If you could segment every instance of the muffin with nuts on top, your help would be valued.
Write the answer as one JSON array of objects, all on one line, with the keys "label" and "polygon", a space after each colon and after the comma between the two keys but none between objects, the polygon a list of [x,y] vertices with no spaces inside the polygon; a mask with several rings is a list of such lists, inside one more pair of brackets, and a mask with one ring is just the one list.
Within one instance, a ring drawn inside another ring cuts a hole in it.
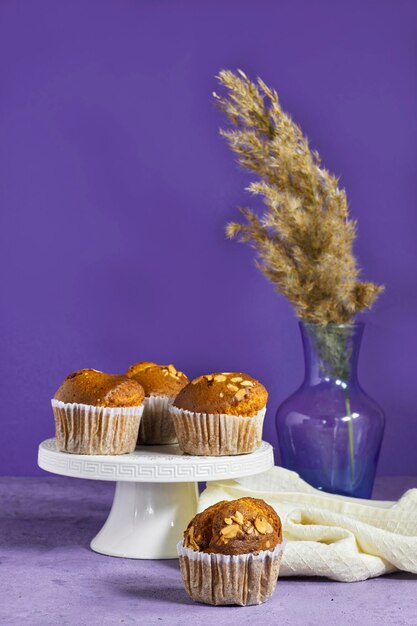
[{"label": "muffin with nuts on top", "polygon": [[57,446],[59,450],[71,453],[82,454],[115,455],[129,453],[135,449],[141,417],[143,410],[144,390],[138,382],[121,375],[107,374],[94,369],[82,369],[67,376],[55,394],[52,403],[55,420]]},{"label": "muffin with nuts on top", "polygon": [[176,369],[172,364],[162,366],[152,362],[139,362],[130,366],[126,373],[128,377],[135,380],[141,384],[145,391],[144,410],[139,431],[138,444],[169,444],[178,442],[169,408],[176,396],[189,382],[188,377],[182,372]]},{"label": "muffin with nuts on top", "polygon": [[268,395],[266,389],[260,382],[246,374],[236,372],[232,373],[224,372],[200,376],[183,388],[176,398],[171,408],[171,412],[180,447],[184,452],[195,455],[209,455],[214,456],[250,453],[258,448],[262,439],[262,429]]},{"label": "muffin with nuts on top", "polygon": [[193,517],[184,534],[184,540],[177,545],[181,572],[186,590],[193,600],[216,605],[234,604],[245,605],[258,604],[268,599],[272,594],[276,586],[283,549],[282,527],[280,518],[272,507],[263,500],[249,497],[245,497],[237,500],[219,502]]}]

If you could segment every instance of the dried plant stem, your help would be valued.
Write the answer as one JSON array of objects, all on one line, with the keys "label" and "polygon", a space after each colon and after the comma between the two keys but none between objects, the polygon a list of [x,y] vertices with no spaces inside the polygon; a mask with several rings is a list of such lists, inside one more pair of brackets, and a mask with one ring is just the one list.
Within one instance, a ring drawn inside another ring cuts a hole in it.
[{"label": "dried plant stem", "polygon": [[352,414],[349,393],[347,386],[343,388],[346,412],[346,416],[349,417],[348,426],[349,448],[350,463],[351,477],[352,487],[355,479],[355,467],[354,448],[353,425],[353,419]]},{"label": "dried plant stem", "polygon": [[319,365],[322,375],[338,382],[344,394],[345,416],[349,418],[348,425],[348,434],[349,456],[350,471],[352,486],[355,478],[355,456],[353,430],[353,422],[349,391],[350,361],[352,354],[352,326],[347,324],[343,325],[322,325],[306,323],[305,326],[315,347],[315,350],[319,358]]}]

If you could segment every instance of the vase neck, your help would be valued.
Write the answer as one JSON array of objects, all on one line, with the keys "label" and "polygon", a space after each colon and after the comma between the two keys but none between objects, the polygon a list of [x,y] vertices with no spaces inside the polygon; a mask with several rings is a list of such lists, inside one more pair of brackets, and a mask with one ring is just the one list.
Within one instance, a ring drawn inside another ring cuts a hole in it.
[{"label": "vase neck", "polygon": [[350,386],[357,383],[357,367],[363,328],[363,323],[347,324],[329,324],[325,325],[300,322],[300,327],[303,344],[305,360],[305,375],[304,384],[315,385],[325,381],[344,386]]}]

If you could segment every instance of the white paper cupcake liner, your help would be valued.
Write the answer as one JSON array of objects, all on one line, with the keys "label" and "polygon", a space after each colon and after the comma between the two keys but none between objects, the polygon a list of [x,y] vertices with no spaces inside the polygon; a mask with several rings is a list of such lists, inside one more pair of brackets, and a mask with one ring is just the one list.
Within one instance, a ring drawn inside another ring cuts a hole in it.
[{"label": "white paper cupcake liner", "polygon": [[133,452],[136,446],[140,422],[143,411],[143,405],[131,407],[103,407],[93,406],[77,403],[65,403],[52,398],[51,402],[55,418],[57,448],[68,453],[91,455],[115,455]]},{"label": "white paper cupcake liner", "polygon": [[168,444],[177,443],[177,437],[173,421],[169,411],[174,398],[166,395],[154,395],[145,397],[144,402],[144,409],[139,429],[138,444]]},{"label": "white paper cupcake liner", "polygon": [[211,414],[194,412],[172,406],[170,410],[181,450],[193,455],[215,456],[245,454],[252,452],[260,446],[262,439],[262,431],[266,408],[261,409],[255,416],[251,417],[234,416],[225,414]]},{"label": "white paper cupcake liner", "polygon": [[216,605],[239,605],[243,606],[260,604],[266,601],[274,592],[279,574],[280,565],[285,545],[285,540],[271,551],[267,550],[254,554],[230,555],[202,553],[185,547],[182,539],[177,545],[181,573],[187,594],[195,601]]}]

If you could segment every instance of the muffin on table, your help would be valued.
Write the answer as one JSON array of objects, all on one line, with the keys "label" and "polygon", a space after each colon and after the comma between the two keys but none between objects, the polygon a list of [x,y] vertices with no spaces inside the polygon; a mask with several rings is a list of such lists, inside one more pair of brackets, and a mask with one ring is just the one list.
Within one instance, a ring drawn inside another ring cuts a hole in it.
[{"label": "muffin on table", "polygon": [[218,502],[193,518],[184,533],[184,540],[177,545],[181,572],[186,590],[193,600],[216,605],[236,604],[241,605],[260,604],[269,598],[275,589],[283,551],[283,544],[281,520],[273,508],[263,500],[249,497],[245,497],[237,500]]},{"label": "muffin on table", "polygon": [[238,372],[223,372],[203,375],[195,379],[180,391],[171,408],[171,412],[180,447],[184,452],[195,455],[209,455],[214,456],[250,453],[260,446],[262,439],[262,430],[268,396],[267,390],[260,382],[246,374]]},{"label": "muffin on table", "polygon": [[57,446],[59,450],[72,453],[90,455],[94,454],[105,455],[114,455],[130,453],[135,449],[141,417],[143,411],[144,389],[138,382],[122,375],[107,374],[94,369],[83,369],[68,375],[55,394],[52,404],[55,420]]},{"label": "muffin on table", "polygon": [[138,444],[169,444],[178,442],[170,411],[170,406],[177,395],[189,382],[188,377],[182,372],[176,369],[172,364],[162,366],[152,362],[139,362],[130,366],[126,373],[128,377],[140,383],[145,390],[144,410],[139,431]]}]

